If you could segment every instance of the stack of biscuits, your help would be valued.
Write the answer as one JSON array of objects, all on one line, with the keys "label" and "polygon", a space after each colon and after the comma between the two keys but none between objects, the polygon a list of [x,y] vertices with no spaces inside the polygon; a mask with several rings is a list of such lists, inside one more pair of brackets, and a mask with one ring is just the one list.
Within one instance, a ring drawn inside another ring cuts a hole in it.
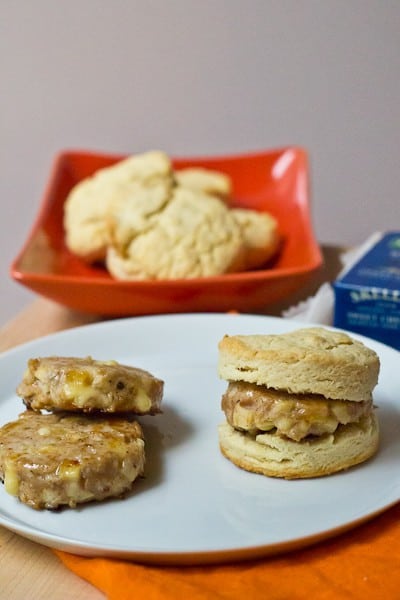
[{"label": "stack of biscuits", "polygon": [[373,404],[372,392],[378,380],[380,364],[377,354],[362,343],[341,332],[318,327],[310,327],[279,335],[242,335],[226,336],[219,342],[219,376],[230,383],[222,398],[222,407],[227,420],[219,427],[219,439],[221,452],[236,465],[246,470],[269,476],[289,479],[316,477],[330,474],[346,469],[367,460],[376,453],[379,441],[379,430]]},{"label": "stack of biscuits", "polygon": [[113,278],[124,280],[153,280],[204,277],[257,268],[267,263],[278,251],[281,239],[276,219],[270,213],[240,208],[231,208],[229,204],[232,188],[231,179],[222,172],[196,167],[174,170],[170,158],[162,151],[153,151],[129,157],[111,166],[99,170],[73,187],[65,201],[64,210],[65,243],[71,252],[88,262],[102,262]]},{"label": "stack of biscuits", "polygon": [[115,361],[102,361],[85,358],[52,356],[30,359],[17,392],[28,409],[15,421],[4,425],[0,430],[0,476],[7,492],[17,497],[24,503],[35,509],[55,509],[65,505],[73,508],[80,503],[121,496],[130,489],[134,481],[143,474],[145,462],[145,445],[143,431],[136,419],[137,415],[159,414],[164,382],[144,370],[119,364]]}]

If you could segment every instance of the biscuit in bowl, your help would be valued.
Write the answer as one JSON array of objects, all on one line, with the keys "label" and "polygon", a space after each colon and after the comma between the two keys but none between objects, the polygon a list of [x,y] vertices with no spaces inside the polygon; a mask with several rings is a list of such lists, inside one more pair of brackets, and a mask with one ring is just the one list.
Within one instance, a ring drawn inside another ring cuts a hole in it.
[{"label": "biscuit in bowl", "polygon": [[105,259],[107,249],[111,242],[115,215],[131,197],[137,198],[137,211],[142,218],[159,211],[167,201],[174,185],[174,179],[171,163],[167,155],[159,150],[128,157],[112,166],[102,169],[75,185],[68,195],[64,205],[64,224],[66,244],[70,251],[89,262],[100,261]]},{"label": "biscuit in bowl", "polygon": [[[240,228],[230,211],[220,199],[185,188],[176,187],[168,203],[157,217],[148,221],[147,229],[139,234],[132,228],[130,236],[131,240],[125,247],[112,246],[108,249],[106,263],[108,269],[113,276],[120,279],[172,279],[211,276],[236,270],[242,263],[244,250]],[[125,230],[128,218],[117,220],[115,235],[117,240],[122,237],[119,233],[119,221]]]},{"label": "biscuit in bowl", "polygon": [[244,208],[233,208],[232,196],[233,186],[231,178],[223,172],[197,167],[175,170],[168,156],[159,150],[135,155],[100,170],[77,184],[69,193],[64,206],[64,224],[66,245],[69,250],[87,262],[101,262],[114,279],[125,280],[181,279],[213,276],[258,268],[267,263],[279,250],[281,239],[276,219],[267,213]]},{"label": "biscuit in bowl", "polygon": [[281,238],[276,219],[269,214],[247,209],[233,208],[231,213],[240,228],[242,241],[244,248],[242,254],[244,263],[240,266],[242,271],[255,269],[268,262],[278,252],[281,242]]},{"label": "biscuit in bowl", "polygon": [[178,185],[184,187],[210,195],[216,196],[222,199],[228,199],[232,193],[232,183],[230,177],[219,171],[198,167],[190,167],[175,171],[175,177]]}]

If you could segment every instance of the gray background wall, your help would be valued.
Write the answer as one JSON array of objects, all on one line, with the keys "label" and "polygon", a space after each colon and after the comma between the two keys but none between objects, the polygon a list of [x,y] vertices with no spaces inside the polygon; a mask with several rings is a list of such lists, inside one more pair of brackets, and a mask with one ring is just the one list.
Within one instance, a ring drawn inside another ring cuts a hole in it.
[{"label": "gray background wall", "polygon": [[400,123],[400,2],[396,0],[111,0],[0,0],[0,124],[0,325],[35,296],[9,279],[8,266],[23,242],[37,210],[53,156],[61,149],[76,148],[132,153],[159,148],[176,155],[218,154],[295,144],[308,148],[311,162],[313,212],[316,235],[322,243],[358,244],[373,231],[400,228]]}]

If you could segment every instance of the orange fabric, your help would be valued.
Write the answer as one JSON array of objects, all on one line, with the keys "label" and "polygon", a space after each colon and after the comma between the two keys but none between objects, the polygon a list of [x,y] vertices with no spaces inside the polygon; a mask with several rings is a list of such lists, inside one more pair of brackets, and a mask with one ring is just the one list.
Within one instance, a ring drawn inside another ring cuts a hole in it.
[{"label": "orange fabric", "polygon": [[323,600],[362,600],[375,599],[396,600],[400,598],[400,503],[373,520],[333,539],[281,556],[243,563],[202,567],[161,567],[140,565],[128,561],[81,557],[57,551],[56,553],[66,566],[104,592],[109,600],[126,600],[134,598],[144,598],[148,600],[175,600],[181,598],[231,600],[251,600],[257,598],[267,598],[271,600],[309,600],[314,597]]}]

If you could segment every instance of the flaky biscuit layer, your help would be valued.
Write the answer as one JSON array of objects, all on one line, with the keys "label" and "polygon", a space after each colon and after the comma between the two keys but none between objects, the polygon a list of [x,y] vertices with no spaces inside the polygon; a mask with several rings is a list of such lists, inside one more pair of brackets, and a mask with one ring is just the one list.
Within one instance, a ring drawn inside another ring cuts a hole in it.
[{"label": "flaky biscuit layer", "polygon": [[286,391],[290,393],[310,394],[320,394],[327,398],[357,401],[363,401],[371,397],[371,393],[378,380],[380,364],[377,354],[360,342],[341,332],[318,327],[310,327],[279,335],[244,335],[226,336],[219,342],[219,364],[218,368],[220,377],[229,381],[244,381]]},{"label": "flaky biscuit layer", "polygon": [[372,414],[353,424],[340,426],[335,433],[317,437],[308,438],[299,443],[272,433],[265,433],[255,436],[236,430],[227,423],[221,424],[219,428],[219,438],[220,448],[225,457],[242,469],[267,476],[289,479],[311,478],[329,475],[349,468],[367,460],[377,452],[379,441],[379,427],[376,415]]}]

